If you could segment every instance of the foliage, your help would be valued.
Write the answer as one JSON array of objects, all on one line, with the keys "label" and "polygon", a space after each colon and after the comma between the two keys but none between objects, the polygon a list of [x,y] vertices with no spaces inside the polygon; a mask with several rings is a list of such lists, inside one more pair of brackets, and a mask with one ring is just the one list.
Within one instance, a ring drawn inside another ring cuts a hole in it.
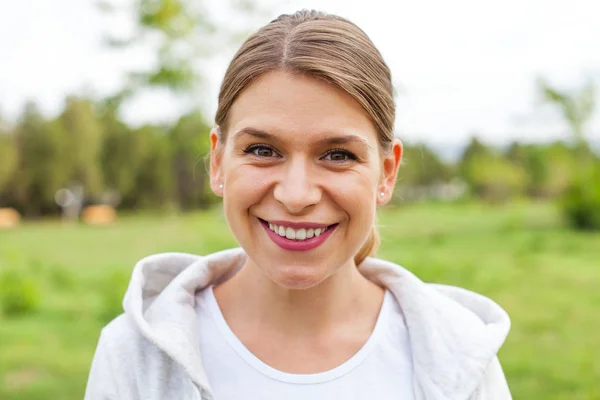
[{"label": "foliage", "polygon": [[207,183],[205,166],[203,162],[204,157],[209,153],[209,136],[210,128],[199,113],[192,113],[181,118],[177,124],[170,132],[171,147],[173,152],[173,169],[175,176],[175,194],[179,204],[185,209],[189,209],[197,207],[208,207],[210,199],[207,195]]},{"label": "foliage", "polygon": [[600,220],[598,208],[600,204],[600,176],[597,171],[597,160],[585,138],[585,127],[593,115],[595,104],[595,89],[592,81],[588,82],[581,90],[569,92],[561,91],[553,87],[544,80],[540,80],[539,85],[542,93],[547,101],[555,105],[560,109],[565,120],[569,124],[573,137],[577,145],[576,159],[574,163],[575,171],[575,178],[571,183],[561,202],[564,212],[574,227],[582,229],[600,229]]},{"label": "foliage", "polygon": [[562,209],[570,222],[575,228],[587,230],[595,229],[600,231],[600,183],[600,161],[594,165],[590,166],[589,169],[581,173],[568,189],[561,200]]},{"label": "foliage", "polygon": [[543,182],[542,194],[547,198],[555,198],[560,196],[575,179],[577,153],[571,148],[562,143],[551,143],[545,151],[544,156],[546,172]]},{"label": "foliage", "polygon": [[545,146],[539,145],[526,145],[515,142],[511,144],[506,152],[506,158],[527,173],[526,182],[525,194],[534,198],[549,198],[556,197],[563,193],[572,182],[574,178],[574,165],[576,161],[576,156],[574,150],[563,143],[557,142]]},{"label": "foliage", "polygon": [[466,166],[466,177],[474,193],[481,198],[490,202],[505,202],[518,196],[523,192],[526,185],[526,172],[518,166],[511,163],[499,155],[494,154],[489,156],[477,155],[471,158],[469,162]]},{"label": "foliage", "polygon": [[405,144],[403,148],[403,163],[399,173],[402,184],[405,185],[425,186],[449,181],[452,176],[452,171],[450,167],[442,162],[436,153],[435,153],[424,144],[408,145]]},{"label": "foliage", "polygon": [[20,122],[16,129],[15,136],[18,146],[20,163],[15,178],[16,183],[15,190],[15,195],[26,214],[31,215],[39,215],[45,211],[55,208],[54,197],[57,190],[69,183],[69,141],[63,125],[57,120],[45,121],[34,104],[27,104]]},{"label": "foliage", "polygon": [[117,103],[146,88],[162,88],[182,94],[196,95],[202,86],[202,64],[223,48],[240,41],[240,34],[247,31],[254,18],[264,13],[253,2],[245,0],[231,0],[220,2],[220,7],[227,10],[227,25],[220,22],[214,6],[208,1],[176,0],[135,0],[127,6],[117,5],[115,1],[103,0],[99,3],[101,9],[110,15],[127,13],[133,22],[133,32],[127,36],[116,36],[112,32],[107,32],[107,44],[116,49],[128,49],[143,45],[152,48],[155,60],[145,69],[134,71],[129,75],[126,86],[115,96]]},{"label": "foliage", "polygon": [[[146,142],[147,148],[147,152],[145,156],[141,161],[140,167],[135,177],[135,189],[133,196],[137,201],[136,206],[146,208],[160,208],[176,202],[176,196],[174,192],[175,181],[174,172],[170,167],[174,157],[172,149],[172,145],[169,141],[168,135],[162,130],[156,127],[150,126],[145,126],[136,130],[136,135],[143,137]],[[199,132],[198,136],[202,136]]]},{"label": "foliage", "polygon": [[569,92],[558,89],[550,84],[544,79],[539,79],[538,84],[545,100],[559,107],[564,118],[571,128],[574,138],[580,143],[585,143],[585,127],[593,115],[595,104],[595,88],[593,83],[590,79],[578,92]]},{"label": "foliage", "polygon": [[458,182],[452,182],[455,175],[454,166],[443,162],[436,153],[424,144],[404,144],[402,162],[398,174],[398,184],[395,190],[395,201],[404,203],[412,201],[418,201],[434,199],[445,201],[458,198],[464,194],[464,185]]},{"label": "foliage", "polygon": [[[474,195],[489,202],[498,203],[505,202],[523,194],[527,186],[528,174],[521,161],[522,149],[517,147],[509,151],[509,158],[505,157],[495,149],[486,146],[474,138],[464,152],[459,165],[459,174],[465,181]],[[534,168],[531,173],[536,173]]]},{"label": "foliage", "polygon": [[102,129],[95,113],[91,102],[82,98],[68,97],[64,110],[59,118],[64,130],[69,149],[65,154],[68,167],[68,181],[73,182],[80,182],[91,196],[96,196],[100,193],[102,186],[102,172],[100,168],[100,154],[103,143]]},{"label": "foliage", "polygon": [[[0,129],[0,195],[6,190],[16,171],[18,164],[18,153],[15,140],[13,134],[2,132]],[[0,202],[0,208],[2,205]]]},{"label": "foliage", "polygon": [[471,141],[464,150],[460,159],[458,167],[459,175],[463,178],[468,178],[468,171],[470,168],[469,164],[470,164],[473,158],[484,158],[493,154],[493,150],[480,141],[477,137],[472,137]]},{"label": "foliage", "polygon": [[0,309],[5,316],[19,316],[34,311],[39,308],[41,299],[39,286],[34,278],[24,271],[17,270],[16,268],[6,268],[0,271],[0,300]]},{"label": "foliage", "polygon": [[100,106],[89,100],[71,97],[68,101],[63,112],[55,119],[45,119],[33,104],[27,105],[24,110],[19,125],[11,132],[0,134],[0,167],[6,165],[0,174],[0,195],[10,204],[31,217],[59,212],[54,198],[57,190],[68,186],[74,182],[81,182],[85,189],[85,202],[90,203],[103,203],[114,192],[118,193],[119,206],[124,209],[172,207],[186,209],[206,207],[216,200],[209,187],[204,160],[209,151],[209,126],[200,113],[195,112],[184,116],[171,126],[146,125],[138,128],[132,128],[118,118],[118,109],[104,104]]},{"label": "foliage", "polygon": [[118,191],[125,207],[136,205],[139,200],[137,182],[138,176],[143,170],[144,162],[150,155],[154,132],[149,132],[145,129],[133,130],[117,119],[113,109],[103,115],[102,121],[105,131],[104,144],[101,155],[101,159],[106,188]]}]

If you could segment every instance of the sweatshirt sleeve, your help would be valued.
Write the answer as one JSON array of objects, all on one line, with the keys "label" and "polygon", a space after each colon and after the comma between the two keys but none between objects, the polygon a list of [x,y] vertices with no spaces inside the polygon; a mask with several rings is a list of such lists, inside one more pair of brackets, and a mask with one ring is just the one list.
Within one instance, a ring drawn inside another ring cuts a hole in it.
[{"label": "sweatshirt sleeve", "polygon": [[512,400],[512,398],[505,376],[498,358],[494,357],[488,368],[483,380],[478,389],[474,400]]},{"label": "sweatshirt sleeve", "polygon": [[92,363],[88,379],[84,400],[119,400],[116,382],[111,365],[110,356],[107,348],[106,339],[103,332],[100,337]]}]

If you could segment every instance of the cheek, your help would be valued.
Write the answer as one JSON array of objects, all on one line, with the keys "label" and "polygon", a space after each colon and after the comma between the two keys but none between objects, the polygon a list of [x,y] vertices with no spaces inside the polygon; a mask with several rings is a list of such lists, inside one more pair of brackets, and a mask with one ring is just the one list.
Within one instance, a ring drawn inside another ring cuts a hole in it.
[{"label": "cheek", "polygon": [[364,171],[352,171],[342,174],[336,174],[336,176],[329,179],[327,185],[328,191],[335,202],[346,211],[352,224],[357,225],[367,225],[370,227],[373,221],[376,209],[376,202],[375,193],[377,184],[376,175],[369,169]]},{"label": "cheek", "polygon": [[230,169],[224,173],[225,188],[224,203],[226,210],[238,210],[247,209],[252,205],[257,203],[263,197],[269,186],[269,182],[268,178],[260,168],[242,165]]},{"label": "cheek", "polygon": [[233,235],[239,244],[245,247],[249,246],[252,242],[252,237],[253,231],[251,227],[251,219],[248,218],[249,210],[263,199],[268,186],[263,174],[255,168],[241,165],[231,168],[224,169],[224,184],[223,209],[227,223]]}]

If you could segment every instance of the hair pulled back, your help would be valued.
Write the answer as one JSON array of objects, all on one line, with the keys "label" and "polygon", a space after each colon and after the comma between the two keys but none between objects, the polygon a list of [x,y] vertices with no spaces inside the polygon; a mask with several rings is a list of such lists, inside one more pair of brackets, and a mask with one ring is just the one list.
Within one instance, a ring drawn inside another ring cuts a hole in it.
[{"label": "hair pulled back", "polygon": [[[245,41],[232,60],[225,74],[220,90],[215,122],[220,132],[219,141],[226,142],[228,132],[228,115],[231,107],[242,91],[258,78],[271,71],[282,70],[301,74],[323,80],[345,91],[357,101],[369,115],[377,131],[380,148],[384,155],[391,150],[395,117],[395,105],[390,71],[379,52],[365,32],[349,21],[341,17],[316,11],[303,10],[295,13],[282,15],[260,29]],[[381,242],[375,224],[368,238],[355,256],[355,262],[358,266],[368,256],[375,254]]]}]

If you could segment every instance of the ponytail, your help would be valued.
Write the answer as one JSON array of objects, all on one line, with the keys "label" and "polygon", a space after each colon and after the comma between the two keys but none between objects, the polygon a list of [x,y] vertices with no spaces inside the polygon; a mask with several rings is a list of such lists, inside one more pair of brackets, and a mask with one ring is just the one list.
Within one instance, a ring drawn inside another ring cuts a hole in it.
[{"label": "ponytail", "polygon": [[374,256],[376,253],[380,245],[380,237],[379,233],[375,224],[374,224],[371,229],[369,236],[358,252],[355,256],[354,260],[356,265],[358,266],[369,256]]}]

